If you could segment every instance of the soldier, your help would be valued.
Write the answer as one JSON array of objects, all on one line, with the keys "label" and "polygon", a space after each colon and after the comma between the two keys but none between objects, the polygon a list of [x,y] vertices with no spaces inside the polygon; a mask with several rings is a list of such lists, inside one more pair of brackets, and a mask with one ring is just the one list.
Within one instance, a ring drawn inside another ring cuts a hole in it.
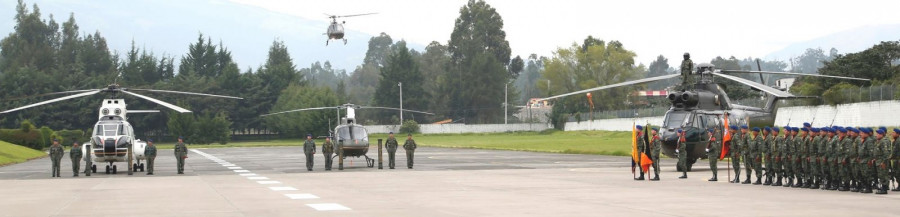
[{"label": "soldier", "polygon": [[762,152],[763,142],[764,142],[763,138],[764,136],[760,134],[761,129],[755,126],[752,131],[753,138],[752,138],[750,150],[750,159],[752,159],[752,168],[755,173],[757,179],[752,185],[758,185],[762,184],[761,180],[762,176],[761,165],[762,155],[761,157]]},{"label": "soldier", "polygon": [[49,156],[51,157],[52,165],[51,171],[52,173],[52,177],[60,177],[60,161],[64,154],[64,149],[60,146],[59,141],[58,139],[54,138],[51,146],[49,150]]},{"label": "soldier", "polygon": [[838,171],[840,182],[838,188],[839,191],[849,191],[849,181],[850,183],[849,175],[850,175],[848,163],[848,153],[849,144],[850,140],[847,134],[848,130],[841,126],[838,130],[838,138],[836,148],[836,161],[838,165]]},{"label": "soldier", "polygon": [[731,145],[729,153],[732,161],[732,165],[735,169],[735,179],[728,182],[735,183],[740,183],[740,177],[741,167],[740,169],[741,162],[741,158],[742,140],[740,139],[742,136],[737,125],[730,126],[730,132],[733,138],[729,141]]},{"label": "soldier", "polygon": [[690,58],[690,54],[686,52],[683,56],[684,56],[684,59],[681,64],[680,71],[681,69],[682,81],[683,81],[682,88],[686,88],[690,85],[694,84],[693,79],[692,73],[693,67],[693,63],[691,59]]},{"label": "soldier", "polygon": [[822,128],[812,128],[813,130],[811,135],[812,139],[809,145],[809,151],[808,155],[810,160],[810,177],[812,177],[811,182],[810,189],[820,189],[821,180],[821,165],[820,167],[821,160],[820,149],[823,141],[821,131],[822,133]]},{"label": "soldier", "polygon": [[809,128],[795,128],[795,132],[799,130],[799,134],[795,135],[793,143],[794,149],[794,154],[792,158],[794,159],[794,173],[796,177],[797,181],[792,187],[796,188],[805,186],[805,178],[806,178],[804,165],[808,164],[807,163],[806,158],[806,153],[805,144],[806,136],[809,131]]},{"label": "soldier", "polygon": [[187,153],[187,149],[183,141],[183,137],[179,136],[178,138],[178,142],[175,144],[174,151],[177,162],[177,174],[184,174],[183,171],[184,171],[185,159],[188,158]]},{"label": "soldier", "polygon": [[312,171],[313,169],[314,161],[314,157],[316,150],[316,146],[311,134],[307,134],[307,137],[303,145],[303,149],[306,159],[306,166],[308,171]]},{"label": "soldier", "polygon": [[859,169],[860,175],[858,188],[860,189],[859,193],[872,193],[872,183],[871,168],[874,162],[871,155],[872,151],[872,147],[874,147],[874,140],[871,136],[872,130],[865,127],[862,132],[861,139],[862,142],[858,150],[858,155]]},{"label": "soldier", "polygon": [[147,165],[147,175],[153,175],[155,158],[157,154],[157,150],[154,144],[154,143],[153,139],[148,139],[146,149],[145,147],[144,153],[143,153],[146,159]]},{"label": "soldier", "polygon": [[686,179],[687,175],[686,170],[687,172],[687,165],[686,137],[685,133],[680,127],[677,131],[678,139],[676,145],[676,153],[678,156],[678,167],[682,169],[683,175],[678,179]]},{"label": "soldier", "polygon": [[770,150],[771,156],[767,158],[772,162],[767,169],[769,173],[770,177],[771,186],[781,186],[782,184],[781,179],[782,175],[781,154],[781,147],[783,144],[783,137],[779,137],[780,128],[776,127],[772,127],[771,140],[769,144],[770,146]]},{"label": "soldier", "polygon": [[718,130],[715,128],[708,129],[709,134],[709,138],[707,146],[706,151],[710,165],[711,171],[713,176],[707,181],[717,181],[717,161],[719,157],[719,153],[718,151],[720,145],[717,138],[718,136]]},{"label": "soldier", "polygon": [[92,168],[92,157],[93,153],[92,149],[92,145],[89,143],[84,146],[85,152],[86,153],[84,157],[83,158],[85,162],[85,171],[86,176],[91,176]]},{"label": "soldier", "polygon": [[325,169],[326,171],[330,171],[332,166],[332,158],[334,150],[333,144],[330,139],[330,137],[326,137],[324,142],[322,146],[322,150],[325,162]]},{"label": "soldier", "polygon": [[836,135],[837,127],[828,127],[827,130],[827,139],[825,147],[825,152],[823,161],[824,167],[823,165],[823,170],[825,174],[827,186],[823,187],[823,189],[830,190],[837,190],[837,184],[838,182],[836,178],[838,173],[836,160],[837,146],[837,141],[838,137]]},{"label": "soldier", "polygon": [[[638,153],[643,153],[645,153],[646,149],[645,150],[646,145],[644,140],[643,139],[643,127],[640,125],[636,125],[634,129],[638,132],[634,135],[637,137],[633,139],[637,142],[636,146],[637,144]],[[641,162],[642,155],[638,154],[637,157],[636,162],[640,175],[638,178],[634,178],[634,180],[644,180],[644,173],[643,168]]]},{"label": "soldier", "polygon": [[772,158],[772,149],[774,146],[773,142],[774,140],[771,127],[765,127],[763,134],[763,140],[761,148],[764,155],[763,160],[765,164],[764,171],[764,175],[765,179],[762,185],[772,185],[773,181],[772,175],[774,175],[772,165],[774,158]]},{"label": "soldier", "polygon": [[412,169],[413,168],[414,158],[414,153],[417,146],[415,142],[412,138],[412,134],[408,132],[407,139],[404,144],[403,147],[405,150],[407,158],[407,163],[408,169]]},{"label": "soldier", "polygon": [[778,154],[776,160],[776,167],[780,166],[780,177],[777,186],[781,186],[788,187],[792,184],[789,177],[792,177],[791,168],[792,166],[790,158],[791,150],[791,136],[792,128],[789,126],[785,126],[783,136],[776,142],[778,145]]},{"label": "soldier", "polygon": [[755,144],[753,144],[752,135],[750,135],[750,128],[746,125],[741,126],[741,127],[741,136],[740,140],[742,140],[741,150],[746,174],[746,179],[740,184],[748,184],[752,183],[751,181],[752,175],[753,163],[756,158],[751,156],[751,150]]},{"label": "soldier", "polygon": [[[892,153],[891,158],[893,162],[892,173],[894,181],[900,182],[900,139],[897,138],[900,137],[900,129],[894,127],[892,136],[893,140],[892,145]],[[890,191],[900,191],[900,187],[895,187]]]},{"label": "soldier", "polygon": [[72,162],[73,177],[77,177],[79,176],[80,168],[80,162],[82,158],[83,153],[82,152],[78,142],[76,141],[77,142],[73,142],[73,145],[70,151],[70,158]]},{"label": "soldier", "polygon": [[850,137],[846,139],[847,143],[845,144],[847,148],[845,149],[847,157],[848,173],[849,185],[848,189],[852,192],[859,192],[859,184],[858,175],[859,171],[858,166],[858,153],[859,145],[861,141],[858,135],[861,132],[857,129],[852,127],[848,129],[850,132]]},{"label": "soldier", "polygon": [[389,137],[386,142],[386,148],[388,153],[389,161],[389,168],[394,170],[395,166],[395,153],[399,145],[394,136],[394,132],[389,132]]},{"label": "soldier", "polygon": [[876,194],[887,194],[887,191],[890,185],[890,177],[889,170],[890,166],[891,150],[891,140],[885,136],[886,131],[880,128],[877,132],[877,139],[878,141],[876,147],[873,152],[873,162],[877,170],[877,174],[879,183]]},{"label": "soldier", "polygon": [[661,148],[662,142],[658,134],[659,129],[655,127],[651,129],[652,135],[650,143],[650,156],[653,163],[651,164],[653,168],[654,172],[654,178],[650,179],[652,181],[659,181],[659,159]]}]

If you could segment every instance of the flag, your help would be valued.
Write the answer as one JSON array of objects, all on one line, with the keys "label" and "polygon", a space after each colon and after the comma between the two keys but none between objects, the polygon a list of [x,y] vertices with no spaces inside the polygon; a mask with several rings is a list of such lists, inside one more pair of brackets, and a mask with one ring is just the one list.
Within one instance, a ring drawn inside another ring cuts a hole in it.
[{"label": "flag", "polygon": [[641,153],[642,160],[641,161],[641,167],[645,172],[649,171],[649,168],[653,162],[648,156],[646,153]]},{"label": "flag", "polygon": [[636,131],[634,123],[633,122],[632,131],[632,154],[633,160],[635,164],[638,163],[640,155],[638,154],[640,154],[638,150],[637,143],[637,137],[636,135],[637,131]]},{"label": "flag", "polygon": [[731,138],[732,136],[730,132],[729,134],[728,128],[730,127],[728,121],[728,116],[726,112],[724,115],[724,129],[723,127],[724,132],[722,142],[722,151],[720,156],[720,160],[723,160],[729,151],[731,142]]}]

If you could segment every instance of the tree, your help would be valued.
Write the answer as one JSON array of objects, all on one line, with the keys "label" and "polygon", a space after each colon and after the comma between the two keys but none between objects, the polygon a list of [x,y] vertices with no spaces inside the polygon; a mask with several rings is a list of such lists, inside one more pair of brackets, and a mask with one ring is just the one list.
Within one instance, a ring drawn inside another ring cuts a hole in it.
[{"label": "tree", "polygon": [[[507,82],[513,79],[507,66],[510,62],[511,51],[503,27],[503,20],[496,10],[482,0],[471,0],[460,9],[460,16],[456,19],[454,29],[447,47],[450,54],[449,72],[443,75],[445,80],[443,89],[448,91],[442,94],[448,94],[448,104],[451,110],[442,112],[446,115],[471,122],[480,123],[496,122],[502,120],[502,108],[504,87]],[[513,89],[513,93],[517,92]]]},{"label": "tree", "polygon": [[524,69],[522,74],[516,79],[515,83],[515,87],[521,92],[521,96],[520,100],[524,102],[532,98],[538,98],[536,97],[547,96],[539,90],[536,86],[537,81],[542,79],[540,72],[543,70],[543,60],[545,57],[538,58],[536,54],[529,55],[527,63]]},{"label": "tree", "polygon": [[[386,60],[384,66],[380,69],[381,73],[381,79],[375,91],[374,102],[375,106],[392,107],[400,107],[400,88],[399,83],[402,83],[403,92],[404,92],[403,98],[404,109],[422,110],[426,110],[429,103],[430,96],[423,88],[423,78],[417,62],[413,58],[404,43],[399,43],[395,50]],[[391,119],[389,114],[398,114],[393,111],[388,112],[381,112],[378,119],[383,122]],[[415,114],[412,113],[404,113],[404,118],[408,119]]]},{"label": "tree", "polygon": [[[647,76],[648,78],[662,76],[675,73],[675,69],[670,67],[668,63],[668,59],[663,56],[664,55],[659,55],[656,60],[655,60],[649,64]],[[670,79],[662,81],[652,82],[647,85],[650,90],[662,90],[666,88],[671,87],[677,84],[675,79]]]},{"label": "tree", "polygon": [[368,45],[368,49],[365,56],[363,64],[372,64],[379,67],[382,67],[386,60],[386,58],[390,53],[390,49],[393,42],[392,38],[386,33],[382,32],[379,36],[375,36],[370,39]]},{"label": "tree", "polygon": [[[317,110],[311,111],[296,112],[264,117],[265,122],[279,132],[282,137],[289,138],[298,138],[302,137],[308,133],[314,133],[318,135],[327,134],[329,126],[334,127],[335,115],[335,110]],[[327,87],[310,87],[290,84],[279,96],[277,101],[272,109],[274,111],[284,111],[296,109],[333,106],[338,104],[337,95]]]}]

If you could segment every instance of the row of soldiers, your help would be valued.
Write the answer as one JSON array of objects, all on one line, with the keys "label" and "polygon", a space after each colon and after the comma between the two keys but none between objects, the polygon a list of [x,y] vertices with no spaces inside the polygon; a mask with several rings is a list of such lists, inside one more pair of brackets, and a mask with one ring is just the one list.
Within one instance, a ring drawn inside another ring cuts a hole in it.
[{"label": "row of soldiers", "polygon": [[[848,191],[866,193],[886,194],[891,184],[891,180],[900,180],[900,138],[900,129],[896,129],[888,136],[888,129],[882,127],[877,129],[834,126],[830,127],[814,128],[808,123],[804,123],[804,127],[800,128],[787,126],[783,128],[776,127],[752,128],[745,126],[729,126],[729,134],[731,135],[729,156],[735,169],[735,178],[731,183],[751,184],[751,174],[756,176],[755,185],[765,185],[830,190]],[[713,181],[716,177],[716,167],[715,162],[718,158],[721,145],[715,139],[716,129],[710,129],[710,141],[706,151],[710,154],[710,163],[713,173]],[[740,182],[742,161],[746,171],[745,180]],[[900,191],[899,187],[891,191]]]},{"label": "row of soldiers", "polygon": [[[316,145],[311,134],[307,134],[307,137],[303,145],[303,148],[306,159],[306,166],[309,172],[313,170],[314,163],[314,157],[316,153]],[[331,141],[330,137],[326,137],[322,147],[323,156],[325,159],[325,170],[330,171],[332,167],[333,156],[336,154],[340,155],[340,153],[335,153],[334,145]],[[394,132],[390,132],[387,140],[385,144],[389,158],[389,162],[388,164],[390,169],[395,169],[395,154],[398,147],[398,143],[394,136]],[[412,138],[412,134],[408,134],[405,142],[403,146],[406,152],[408,169],[412,169],[414,161],[413,161],[415,149],[417,148],[417,144]],[[337,148],[339,152],[342,148]]]},{"label": "row of soldiers", "polygon": [[[79,143],[76,140],[72,145],[69,155],[72,162],[73,177],[78,177],[82,158],[85,162],[85,168],[84,172],[86,176],[91,176],[92,168],[92,151],[90,145],[85,146],[87,155],[82,153],[82,149]],[[59,140],[54,138],[48,153],[50,157],[52,165],[51,169],[52,177],[60,177],[60,162],[65,154],[65,150],[60,144]],[[187,156],[187,149],[184,143],[183,137],[179,137],[177,142],[174,147],[174,153],[176,157],[178,174],[184,174],[184,163]],[[147,175],[153,175],[156,155],[157,157],[157,150],[152,139],[148,139],[147,144],[143,153],[147,162]]]}]

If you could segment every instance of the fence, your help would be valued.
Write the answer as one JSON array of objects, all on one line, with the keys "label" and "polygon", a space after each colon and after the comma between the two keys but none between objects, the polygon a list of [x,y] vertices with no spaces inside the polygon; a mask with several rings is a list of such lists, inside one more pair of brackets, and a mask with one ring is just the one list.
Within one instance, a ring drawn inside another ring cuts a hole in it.
[{"label": "fence", "polygon": [[[420,132],[424,134],[449,134],[472,133],[493,133],[502,132],[539,131],[546,130],[552,128],[545,123],[519,123],[517,124],[478,124],[474,125],[458,124],[420,124]],[[368,133],[380,133],[399,132],[399,125],[370,125],[365,127]]]}]

